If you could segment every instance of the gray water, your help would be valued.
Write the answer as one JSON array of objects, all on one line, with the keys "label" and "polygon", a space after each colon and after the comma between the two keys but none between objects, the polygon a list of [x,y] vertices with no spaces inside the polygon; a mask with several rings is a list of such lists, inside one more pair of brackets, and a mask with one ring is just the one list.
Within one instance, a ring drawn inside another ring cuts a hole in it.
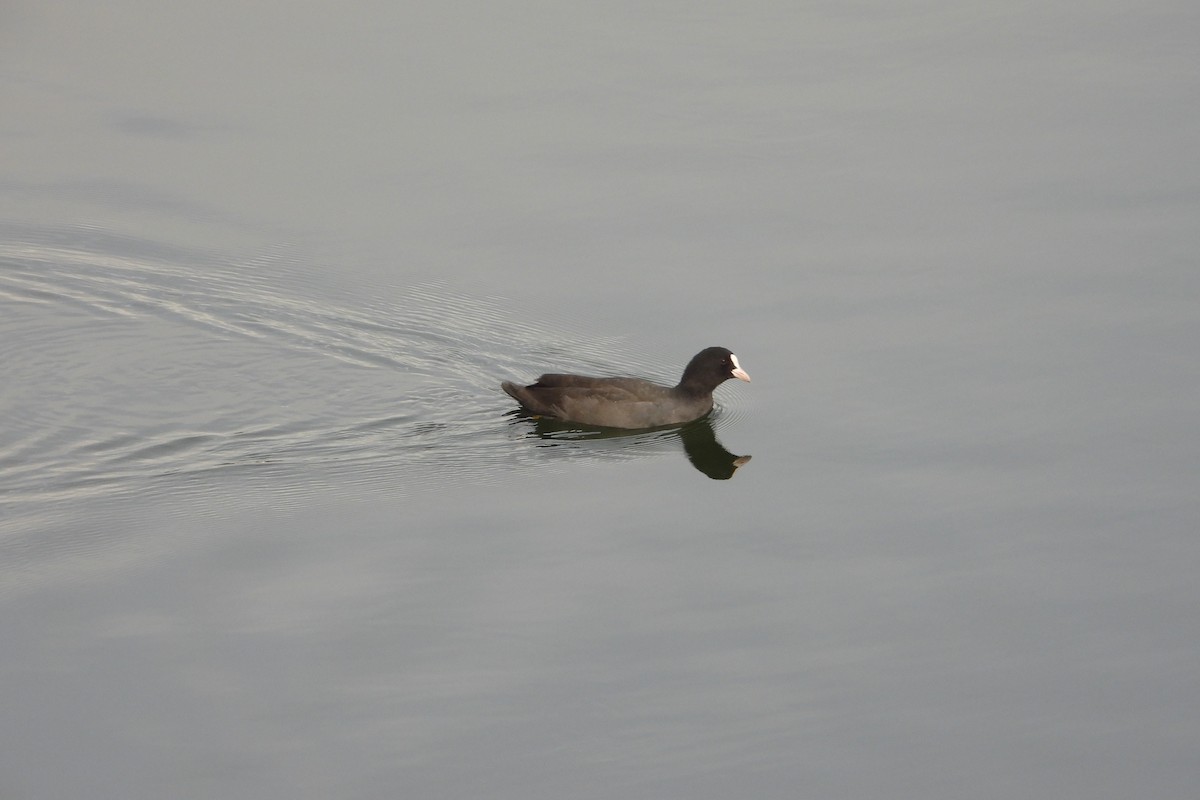
[{"label": "gray water", "polygon": [[[1191,798],[1200,773],[1198,418],[1200,315],[1200,101],[1195,3],[600,5],[213,4],[191,8],[68,1],[0,14],[0,704],[0,796],[119,798],[634,797]],[[497,384],[561,370],[673,380],[692,353],[714,343],[734,349],[755,382],[718,388],[716,412],[700,426],[603,437],[521,418]]]}]

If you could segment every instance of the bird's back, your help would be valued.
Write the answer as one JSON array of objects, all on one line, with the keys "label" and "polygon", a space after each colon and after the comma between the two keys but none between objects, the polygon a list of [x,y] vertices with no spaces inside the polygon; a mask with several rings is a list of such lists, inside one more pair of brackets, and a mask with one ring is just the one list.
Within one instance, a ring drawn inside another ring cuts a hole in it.
[{"label": "bird's back", "polygon": [[561,374],[544,374],[533,385],[521,386],[508,382],[502,383],[502,388],[525,408],[533,413],[600,427],[645,428],[679,424],[701,416],[711,410],[711,398],[681,401],[675,389],[662,386],[637,378],[606,378]]}]

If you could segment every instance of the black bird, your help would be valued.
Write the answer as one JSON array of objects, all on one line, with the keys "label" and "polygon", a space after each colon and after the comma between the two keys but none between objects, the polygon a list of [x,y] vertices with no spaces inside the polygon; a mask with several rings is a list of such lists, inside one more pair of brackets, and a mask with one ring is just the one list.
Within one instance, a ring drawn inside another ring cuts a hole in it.
[{"label": "black bird", "polygon": [[531,413],[590,426],[635,429],[683,424],[707,415],[713,407],[713,390],[727,379],[736,378],[749,382],[751,377],[740,367],[737,357],[729,350],[721,347],[709,347],[697,354],[687,365],[678,386],[666,387],[642,379],[626,377],[603,378],[564,374],[543,374],[533,385],[521,386],[505,381],[500,386]]}]

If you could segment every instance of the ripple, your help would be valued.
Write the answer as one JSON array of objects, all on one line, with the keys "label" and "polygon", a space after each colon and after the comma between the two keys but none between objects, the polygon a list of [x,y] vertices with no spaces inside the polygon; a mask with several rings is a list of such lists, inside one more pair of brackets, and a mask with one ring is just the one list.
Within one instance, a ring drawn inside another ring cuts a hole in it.
[{"label": "ripple", "polygon": [[[644,363],[649,378],[673,382],[676,367],[663,360],[637,361],[619,337],[597,337],[578,331],[551,311],[524,316],[501,300],[466,297],[443,283],[422,284],[385,297],[336,299],[303,281],[304,272],[273,253],[239,262],[86,229],[33,231],[9,228],[0,244],[0,348],[9,379],[0,406],[10,424],[0,434],[0,503],[23,504],[31,518],[55,500],[192,492],[217,502],[228,502],[230,481],[245,498],[269,491],[283,504],[319,485],[402,492],[448,480],[487,482],[514,468],[554,468],[553,461],[628,459],[676,452],[679,444],[669,433],[651,432],[618,439],[555,437],[536,439],[505,419],[512,406],[498,389],[499,380],[556,371],[622,375],[629,363]],[[723,391],[711,420],[715,428],[739,418],[739,393]]]},{"label": "ripple", "polygon": [[[266,503],[279,511],[311,506],[314,492],[342,499],[425,492],[448,483],[484,485],[504,480],[514,471],[537,473],[650,458],[676,458],[690,444],[679,430],[636,432],[619,438],[559,433],[545,437],[513,414],[513,404],[499,389],[499,382],[560,370],[605,375],[628,373],[628,364],[641,364],[649,378],[670,383],[686,358],[635,357],[621,337],[596,337],[546,309],[524,314],[514,302],[465,296],[444,283],[429,283],[361,298],[316,285],[315,267],[270,253],[239,261],[87,229],[26,230],[0,224],[0,356],[6,368],[0,391],[0,487],[0,560],[7,565],[2,593],[48,579],[67,582],[104,564],[109,568],[179,552],[172,526],[144,518],[147,509],[205,519],[257,512]],[[722,389],[711,425],[722,426],[740,414],[740,393]]]}]

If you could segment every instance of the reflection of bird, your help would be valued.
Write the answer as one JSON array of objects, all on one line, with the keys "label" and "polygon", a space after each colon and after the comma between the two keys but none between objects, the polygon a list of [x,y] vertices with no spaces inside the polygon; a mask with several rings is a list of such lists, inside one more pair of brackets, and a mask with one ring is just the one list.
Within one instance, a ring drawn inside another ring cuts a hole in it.
[{"label": "reflection of bird", "polygon": [[688,459],[696,469],[715,480],[726,480],[733,477],[735,472],[751,460],[751,455],[738,456],[728,451],[716,438],[709,420],[701,420],[680,429],[680,434]]},{"label": "reflection of bird", "polygon": [[[684,425],[651,431],[635,431],[585,426],[534,414],[521,410],[515,410],[509,413],[516,419],[532,422],[534,434],[548,446],[576,444],[576,453],[601,442],[610,444],[625,440],[630,441],[630,447],[619,450],[624,453],[657,452],[658,448],[646,447],[652,443],[680,440],[688,459],[697,470],[715,480],[727,480],[752,459],[750,455],[738,456],[727,450],[716,438],[711,419],[703,418]],[[613,452],[615,448],[601,448],[592,452]]]},{"label": "reflection of bird", "polygon": [[682,424],[705,416],[713,407],[713,390],[726,379],[737,378],[750,382],[750,377],[740,366],[735,355],[726,348],[710,347],[697,354],[688,364],[678,386],[666,387],[641,379],[624,377],[602,378],[562,374],[544,374],[533,385],[521,386],[505,381],[501,387],[530,412],[590,426],[636,429]]}]

